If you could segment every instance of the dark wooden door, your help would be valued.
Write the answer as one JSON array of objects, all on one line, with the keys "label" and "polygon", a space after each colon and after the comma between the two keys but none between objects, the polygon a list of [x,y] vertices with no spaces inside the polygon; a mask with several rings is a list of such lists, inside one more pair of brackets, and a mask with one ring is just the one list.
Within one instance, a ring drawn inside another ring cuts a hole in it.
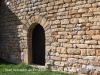
[{"label": "dark wooden door", "polygon": [[45,65],[45,34],[44,30],[42,26],[38,24],[39,25],[36,25],[32,33],[32,45],[33,59],[33,64],[41,65]]}]

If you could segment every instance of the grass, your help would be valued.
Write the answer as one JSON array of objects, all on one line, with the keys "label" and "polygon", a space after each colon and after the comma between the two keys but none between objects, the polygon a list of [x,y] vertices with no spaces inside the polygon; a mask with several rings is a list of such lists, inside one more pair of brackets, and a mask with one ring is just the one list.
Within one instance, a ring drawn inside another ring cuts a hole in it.
[{"label": "grass", "polygon": [[3,61],[5,60],[0,59],[0,75],[71,75],[73,74],[69,74],[58,72],[53,72],[49,70],[45,70],[37,68],[34,68],[28,65],[22,64],[15,64],[7,62]]}]

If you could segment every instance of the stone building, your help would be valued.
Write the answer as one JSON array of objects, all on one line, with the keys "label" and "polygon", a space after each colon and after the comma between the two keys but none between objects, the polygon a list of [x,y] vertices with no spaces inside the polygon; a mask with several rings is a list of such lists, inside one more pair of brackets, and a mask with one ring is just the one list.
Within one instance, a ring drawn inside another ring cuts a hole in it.
[{"label": "stone building", "polygon": [[100,75],[100,21],[100,0],[0,0],[0,57],[8,61],[16,63],[21,63],[34,64],[41,65],[53,70],[59,71],[70,72],[70,73],[77,72],[80,74],[96,75]]}]

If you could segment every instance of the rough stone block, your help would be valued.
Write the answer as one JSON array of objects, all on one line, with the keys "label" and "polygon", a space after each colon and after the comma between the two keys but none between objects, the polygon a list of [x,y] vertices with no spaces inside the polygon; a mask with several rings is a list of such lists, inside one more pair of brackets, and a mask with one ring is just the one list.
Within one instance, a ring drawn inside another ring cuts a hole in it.
[{"label": "rough stone block", "polygon": [[60,24],[60,20],[56,20],[52,23],[55,24]]},{"label": "rough stone block", "polygon": [[61,50],[61,53],[64,53],[62,54],[67,53],[67,50],[64,46]]},{"label": "rough stone block", "polygon": [[84,13],[88,11],[85,9],[80,9],[79,8],[78,13]]},{"label": "rough stone block", "polygon": [[61,58],[61,57],[54,56],[50,56],[50,59],[55,60],[59,60],[60,62]]},{"label": "rough stone block", "polygon": [[96,44],[99,43],[95,40],[86,40],[85,43],[88,44]]},{"label": "rough stone block", "polygon": [[89,4],[85,4],[86,9],[87,8],[89,8],[93,5]]},{"label": "rough stone block", "polygon": [[94,60],[98,57],[96,56],[84,56],[81,58],[88,60]]},{"label": "rough stone block", "polygon": [[100,40],[100,35],[92,35],[92,39],[96,40]]},{"label": "rough stone block", "polygon": [[89,17],[94,15],[90,13],[89,13],[85,13],[81,15],[84,17]]},{"label": "rough stone block", "polygon": [[53,9],[53,6],[45,8],[48,10],[46,11],[49,11]]},{"label": "rough stone block", "polygon": [[79,40],[75,39],[70,39],[70,43],[76,44],[74,43],[79,43]]},{"label": "rough stone block", "polygon": [[74,58],[68,58],[68,62],[71,63],[77,63],[78,61],[78,59]]},{"label": "rough stone block", "polygon": [[94,49],[87,49],[87,55],[92,55],[92,56],[96,55],[96,50]]},{"label": "rough stone block", "polygon": [[87,54],[87,50],[85,49],[80,49],[81,51],[81,55],[86,56]]},{"label": "rough stone block", "polygon": [[72,1],[70,0],[64,0],[64,2],[68,3]]},{"label": "rough stone block", "polygon": [[60,43],[56,42],[54,42],[50,44],[52,45],[50,46],[56,46],[54,47],[60,46]]},{"label": "rough stone block", "polygon": [[70,9],[69,14],[77,14],[78,12],[78,10],[77,10],[73,9],[75,10],[71,10]]},{"label": "rough stone block", "polygon": [[90,40],[92,39],[92,36],[90,35],[83,35],[83,39]]},{"label": "rough stone block", "polygon": [[58,9],[58,12],[62,12],[65,11],[65,8],[60,8],[62,9]]},{"label": "rough stone block", "polygon": [[97,49],[96,51],[96,55],[99,56],[100,56],[100,49]]},{"label": "rough stone block", "polygon": [[99,50],[100,46],[100,45],[92,45],[92,48],[98,48]]},{"label": "rough stone block", "polygon": [[76,39],[81,39],[83,37],[79,35],[73,35],[73,38]]},{"label": "rough stone block", "polygon": [[88,22],[88,19],[86,18],[79,18],[79,23],[83,23]]},{"label": "rough stone block", "polygon": [[78,31],[78,35],[85,35],[86,32],[84,31]]},{"label": "rough stone block", "polygon": [[64,43],[63,42],[63,47],[66,47],[71,48],[72,46],[72,44]]},{"label": "rough stone block", "polygon": [[65,25],[69,24],[69,20],[68,19],[65,19],[61,20],[61,22],[62,26],[64,23]]},{"label": "rough stone block", "polygon": [[55,5],[59,5],[64,3],[63,0],[57,0],[59,1],[55,1]]},{"label": "rough stone block", "polygon": [[91,45],[83,44],[76,44],[78,48],[91,48]]},{"label": "rough stone block", "polygon": [[67,51],[68,54],[79,55],[81,53],[80,49],[78,49],[68,48]]},{"label": "rough stone block", "polygon": [[91,26],[90,29],[92,29],[96,30],[100,29],[100,26]]},{"label": "rough stone block", "polygon": [[58,39],[58,43],[59,42],[65,43],[69,41],[69,39]]},{"label": "rough stone block", "polygon": [[69,21],[71,22],[69,23],[76,24],[79,22],[78,18],[73,18]]},{"label": "rough stone block", "polygon": [[87,33],[85,34],[90,35],[94,35],[96,31],[94,30],[90,30],[85,32]]},{"label": "rough stone block", "polygon": [[60,61],[55,61],[54,64],[55,65],[59,66],[61,63]]}]

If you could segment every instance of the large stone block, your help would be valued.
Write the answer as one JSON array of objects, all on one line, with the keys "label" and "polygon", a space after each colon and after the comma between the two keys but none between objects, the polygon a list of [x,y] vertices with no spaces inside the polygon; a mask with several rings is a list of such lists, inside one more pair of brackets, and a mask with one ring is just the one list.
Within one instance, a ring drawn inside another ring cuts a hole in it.
[{"label": "large stone block", "polygon": [[87,33],[85,34],[89,35],[93,35],[97,32],[94,30],[90,30],[85,32]]},{"label": "large stone block", "polygon": [[57,0],[59,1],[55,1],[55,5],[63,4],[64,3],[63,0]]},{"label": "large stone block", "polygon": [[80,49],[87,48],[91,48],[91,45],[85,44],[76,44],[78,48],[82,48]]},{"label": "large stone block", "polygon": [[65,24],[65,25],[69,24],[69,20],[67,19],[63,19],[62,21],[61,19],[61,24]]},{"label": "large stone block", "polygon": [[94,48],[100,49],[100,45],[92,45],[92,48],[96,49]]},{"label": "large stone block", "polygon": [[64,43],[63,42],[63,47],[66,47],[71,48],[72,46],[72,44]]},{"label": "large stone block", "polygon": [[71,22],[69,23],[76,24],[79,22],[78,18],[73,18],[69,21]]},{"label": "large stone block", "polygon": [[80,49],[78,49],[68,48],[67,51],[68,54],[77,55],[79,55],[81,53]]},{"label": "large stone block", "polygon": [[67,50],[64,46],[61,50],[61,53],[64,53],[62,54],[67,53]]},{"label": "large stone block", "polygon": [[46,11],[49,11],[53,9],[53,6],[45,8],[48,10]]},{"label": "large stone block", "polygon": [[58,39],[58,43],[59,42],[65,43],[69,41],[69,39]]},{"label": "large stone block", "polygon": [[75,39],[70,39],[70,43],[76,44],[74,43],[79,43],[79,40]]},{"label": "large stone block", "polygon": [[79,8],[78,13],[84,13],[88,11],[85,9],[80,9]]},{"label": "large stone block", "polygon": [[96,54],[96,50],[94,49],[87,49],[87,55],[89,55],[92,56],[90,55],[95,56]]},{"label": "large stone block", "polygon": [[60,8],[62,9],[58,9],[58,12],[62,12],[65,11],[65,8]]},{"label": "large stone block", "polygon": [[99,43],[95,40],[86,40],[85,43],[88,44],[96,44]]},{"label": "large stone block", "polygon": [[60,20],[56,20],[52,23],[55,24],[60,24]]},{"label": "large stone block", "polygon": [[50,56],[50,59],[54,60],[58,60],[61,61],[61,57],[54,56]]},{"label": "large stone block", "polygon": [[92,39],[96,40],[100,40],[100,35],[92,35]]},{"label": "large stone block", "polygon": [[87,49],[80,49],[81,51],[81,55],[86,56],[87,54]]},{"label": "large stone block", "polygon": [[54,64],[55,65],[59,66],[61,63],[60,61],[55,61]]},{"label": "large stone block", "polygon": [[99,56],[100,56],[100,49],[97,49],[96,51],[96,55]]}]

